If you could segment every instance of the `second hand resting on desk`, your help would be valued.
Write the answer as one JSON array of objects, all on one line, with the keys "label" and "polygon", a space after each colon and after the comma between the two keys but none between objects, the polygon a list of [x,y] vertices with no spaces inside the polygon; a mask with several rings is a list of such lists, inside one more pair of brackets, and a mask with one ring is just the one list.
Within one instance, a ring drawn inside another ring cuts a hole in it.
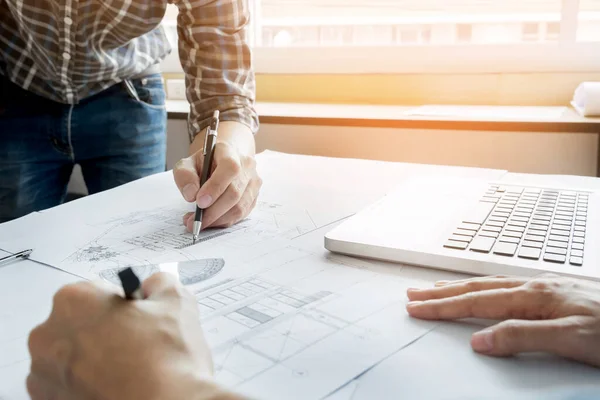
[{"label": "second hand resting on desk", "polygon": [[[219,112],[218,110],[214,112],[210,125],[207,129],[203,151],[204,157],[200,187],[202,187],[210,177],[210,172],[211,170],[217,136],[217,131],[219,123]],[[203,209],[196,205],[193,227],[193,245],[197,242],[202,226]]]}]

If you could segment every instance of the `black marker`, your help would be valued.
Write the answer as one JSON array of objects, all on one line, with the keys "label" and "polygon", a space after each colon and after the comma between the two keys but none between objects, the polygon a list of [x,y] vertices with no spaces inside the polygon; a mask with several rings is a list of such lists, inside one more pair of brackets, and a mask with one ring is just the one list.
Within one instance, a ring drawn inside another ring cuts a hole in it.
[{"label": "black marker", "polygon": [[141,283],[139,279],[130,266],[118,273],[118,275],[125,293],[125,298],[128,300],[140,300],[144,298],[143,291],[141,287]]}]

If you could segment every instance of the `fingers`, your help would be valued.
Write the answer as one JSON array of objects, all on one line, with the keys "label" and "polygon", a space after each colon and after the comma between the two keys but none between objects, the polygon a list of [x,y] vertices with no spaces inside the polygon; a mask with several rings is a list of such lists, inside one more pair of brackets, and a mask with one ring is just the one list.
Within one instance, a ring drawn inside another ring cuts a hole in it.
[{"label": "fingers", "polygon": [[[221,216],[207,226],[214,227],[229,227],[247,217],[251,210],[255,207],[259,191],[262,184],[260,178],[256,177],[256,179],[251,180],[247,186],[241,198]],[[217,202],[213,207],[217,207],[220,204]],[[217,210],[216,214],[220,213],[221,210]],[[228,205],[224,204],[225,209]]]},{"label": "fingers", "polygon": [[230,145],[226,143],[217,143],[214,152],[214,163],[216,167],[214,171],[210,177],[198,192],[196,197],[196,201],[199,207],[203,209],[207,209],[228,190],[236,178],[240,179],[234,186],[237,190],[240,198],[249,179],[244,179],[244,173],[241,162],[238,155]]},{"label": "fingers", "polygon": [[582,325],[582,320],[589,317],[574,316],[558,319],[540,321],[512,320],[505,321],[482,331],[476,333],[472,336],[471,343],[473,350],[480,353],[495,356],[507,356],[530,352],[547,352],[570,358],[582,360],[583,355],[578,344],[581,340],[578,336],[577,327]]},{"label": "fingers", "polygon": [[[60,335],[56,333],[51,324],[47,322],[33,329],[29,336],[28,342],[28,346],[31,357],[31,373],[38,378],[38,383],[42,382],[47,384],[41,386],[47,389],[53,389],[50,384],[53,383],[58,387],[66,385],[69,379],[69,365],[72,354],[72,348],[68,341],[60,339]],[[65,330],[70,328],[61,323],[61,329]]]},{"label": "fingers", "polygon": [[540,319],[547,317],[555,307],[554,293],[546,290],[531,290],[521,287],[507,289],[494,289],[467,293],[452,297],[423,301],[410,302],[407,306],[407,310],[410,315],[417,318],[431,320],[439,320],[469,318],[507,319],[513,318]]},{"label": "fingers", "polygon": [[461,284],[466,282],[484,280],[496,279],[517,278],[522,278],[520,277],[513,277],[506,275],[497,275],[493,276],[488,276],[472,278],[458,280],[450,281],[436,281],[435,284],[436,287],[457,284]]},{"label": "fingers", "polygon": [[202,161],[197,159],[202,157],[202,153],[200,152],[192,156],[181,160],[176,164],[173,170],[174,178],[175,182],[185,200],[189,202],[194,202],[200,186],[199,170],[196,167],[197,163]]},{"label": "fingers", "polygon": [[422,301],[434,299],[438,299],[456,296],[471,292],[504,288],[512,288],[521,286],[527,282],[527,278],[481,278],[477,279],[465,280],[432,288],[424,289],[408,289],[407,294],[410,301]]}]

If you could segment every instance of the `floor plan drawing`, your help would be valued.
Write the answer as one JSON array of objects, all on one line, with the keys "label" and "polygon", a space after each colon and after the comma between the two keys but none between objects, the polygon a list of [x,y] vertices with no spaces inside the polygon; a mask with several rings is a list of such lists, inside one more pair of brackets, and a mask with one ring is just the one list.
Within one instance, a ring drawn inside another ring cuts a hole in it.
[{"label": "floor plan drawing", "polygon": [[216,380],[220,383],[246,394],[266,399],[295,398],[322,398],[340,388],[379,361],[435,327],[434,323],[412,320],[405,316],[406,289],[411,283],[356,268],[349,268],[334,258],[320,257],[313,253],[311,259],[319,258],[320,262],[305,263],[307,249],[297,249],[292,245],[251,262],[265,266],[260,272],[235,279],[230,279],[212,287],[193,291],[197,299],[206,338],[213,353]]}]

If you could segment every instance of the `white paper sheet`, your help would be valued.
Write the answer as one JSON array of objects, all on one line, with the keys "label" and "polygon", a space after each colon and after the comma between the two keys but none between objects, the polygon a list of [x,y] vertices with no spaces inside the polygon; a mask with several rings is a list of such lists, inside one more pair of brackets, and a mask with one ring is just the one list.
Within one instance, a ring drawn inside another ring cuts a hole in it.
[{"label": "white paper sheet", "polygon": [[[494,358],[480,355],[472,351],[469,344],[471,335],[483,326],[466,323],[444,323],[417,341],[378,365],[328,398],[328,400],[357,400],[376,399],[380,400],[404,398],[410,399],[469,400],[531,399],[578,400],[597,398],[600,394],[600,370],[588,366],[546,355],[527,355],[516,358]],[[436,372],[435,376],[430,373],[433,367]]]},{"label": "white paper sheet", "polygon": [[[31,330],[46,319],[50,312],[54,293],[62,286],[77,281],[77,278],[55,269],[40,265],[32,261],[22,260],[0,267],[0,399],[20,400],[29,398],[26,393],[25,379],[29,371],[29,355],[27,345],[28,337]],[[5,253],[0,252],[0,256]]]},{"label": "white paper sheet", "polygon": [[[32,258],[81,277],[96,279],[100,272],[125,266],[174,261],[222,258],[225,263],[223,270],[209,280],[188,287],[196,296],[206,336],[215,358],[217,381],[235,390],[264,399],[299,398],[322,398],[433,328],[435,323],[410,320],[404,310],[406,288],[424,282],[374,272],[373,263],[328,253],[323,248],[323,236],[334,224],[384,195],[406,176],[445,174],[452,176],[501,176],[503,171],[370,162],[362,160],[342,160],[285,155],[267,152],[259,157],[259,167],[265,182],[258,206],[247,220],[229,229],[205,233],[205,242],[186,248],[191,239],[181,224],[181,216],[194,208],[182,200],[170,173],[160,174],[0,226],[0,248],[16,251],[24,247],[33,248]],[[9,341],[18,340],[16,348],[23,348],[24,335],[4,337],[5,354],[16,363],[24,356],[22,352],[12,353]]]}]

